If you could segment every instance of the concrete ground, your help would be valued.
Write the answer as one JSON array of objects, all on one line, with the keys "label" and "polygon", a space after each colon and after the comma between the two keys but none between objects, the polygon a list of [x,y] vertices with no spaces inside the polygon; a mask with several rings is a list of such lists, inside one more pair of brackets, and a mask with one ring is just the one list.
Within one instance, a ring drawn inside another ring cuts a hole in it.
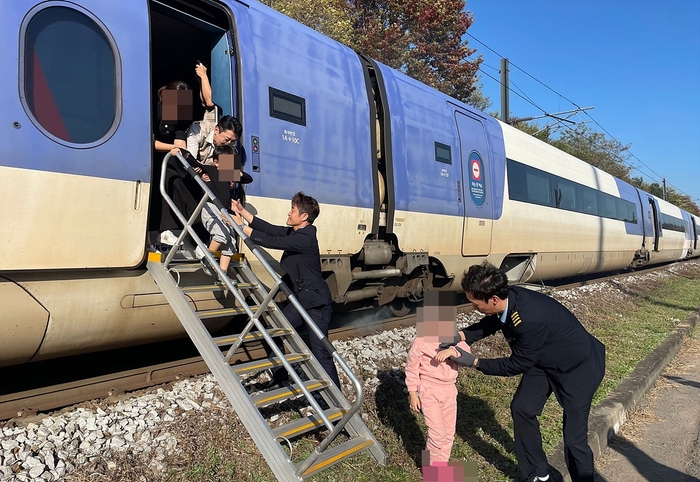
[{"label": "concrete ground", "polygon": [[[692,337],[688,338],[700,319],[700,314],[696,311],[682,323],[603,401],[591,413],[589,421],[589,444],[593,450],[597,473],[595,482],[700,482],[700,329]],[[572,482],[564,465],[563,446],[559,446],[550,457],[550,463],[563,474],[565,482]]]}]

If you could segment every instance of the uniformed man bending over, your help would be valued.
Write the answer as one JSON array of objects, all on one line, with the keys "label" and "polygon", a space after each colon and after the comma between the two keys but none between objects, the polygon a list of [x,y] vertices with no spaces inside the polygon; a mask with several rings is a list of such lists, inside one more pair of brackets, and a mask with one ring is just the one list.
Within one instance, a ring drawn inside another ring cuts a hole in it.
[{"label": "uniformed man bending over", "polygon": [[471,344],[501,330],[513,351],[510,357],[495,359],[481,359],[454,346],[440,352],[436,357],[440,363],[449,357],[459,364],[473,367],[487,375],[508,376],[523,375],[510,405],[514,424],[515,450],[518,463],[523,479],[531,482],[551,480],[537,417],[541,415],[545,402],[553,391],[563,409],[563,430],[566,463],[573,482],[594,482],[593,455],[587,441],[588,419],[593,396],[603,377],[605,370],[605,346],[587,331],[573,314],[557,301],[545,295],[519,287],[509,287],[505,273],[485,261],[482,265],[473,266],[464,274],[461,285],[474,308],[486,315],[483,319],[459,332],[459,338]]}]

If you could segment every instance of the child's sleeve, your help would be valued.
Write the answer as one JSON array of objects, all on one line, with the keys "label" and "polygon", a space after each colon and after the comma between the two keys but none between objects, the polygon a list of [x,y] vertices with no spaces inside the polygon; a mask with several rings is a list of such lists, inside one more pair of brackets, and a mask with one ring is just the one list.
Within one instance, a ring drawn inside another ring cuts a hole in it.
[{"label": "child's sleeve", "polygon": [[456,346],[468,353],[472,353],[471,352],[469,345],[464,341],[460,341]]},{"label": "child's sleeve", "polygon": [[406,385],[409,392],[417,392],[419,383],[419,369],[421,354],[419,348],[419,344],[415,338],[407,354],[407,363],[405,371],[406,377]]}]

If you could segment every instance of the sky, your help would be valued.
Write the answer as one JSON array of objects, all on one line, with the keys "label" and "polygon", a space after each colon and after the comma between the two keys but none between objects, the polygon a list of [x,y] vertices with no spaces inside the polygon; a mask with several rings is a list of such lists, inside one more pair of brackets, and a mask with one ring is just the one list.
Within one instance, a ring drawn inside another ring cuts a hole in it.
[{"label": "sky", "polygon": [[[575,108],[570,101],[581,107],[595,107],[571,120],[594,121],[585,125],[599,131],[606,131],[623,145],[631,144],[630,151],[634,156],[629,162],[638,169],[631,172],[633,177],[643,176],[645,182],[659,182],[665,177],[667,185],[690,197],[700,206],[700,0],[466,0],[466,9],[474,13],[474,22],[464,39],[484,57],[480,75],[484,94],[492,100],[489,112],[500,111],[500,85],[495,79],[499,79],[500,56],[510,59],[510,86],[550,114]],[[511,116],[524,117],[542,115],[541,110],[511,91],[509,100]],[[553,121],[539,120],[541,126]]]}]

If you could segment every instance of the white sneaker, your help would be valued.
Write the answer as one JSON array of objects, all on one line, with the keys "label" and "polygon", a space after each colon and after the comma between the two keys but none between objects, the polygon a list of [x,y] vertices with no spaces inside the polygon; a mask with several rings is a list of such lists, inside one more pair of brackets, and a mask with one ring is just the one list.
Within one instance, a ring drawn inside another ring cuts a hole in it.
[{"label": "white sneaker", "polygon": [[167,230],[160,233],[160,234],[157,242],[161,244],[166,244],[172,246],[176,244],[178,238],[179,232],[178,235],[174,234],[171,230]]}]

